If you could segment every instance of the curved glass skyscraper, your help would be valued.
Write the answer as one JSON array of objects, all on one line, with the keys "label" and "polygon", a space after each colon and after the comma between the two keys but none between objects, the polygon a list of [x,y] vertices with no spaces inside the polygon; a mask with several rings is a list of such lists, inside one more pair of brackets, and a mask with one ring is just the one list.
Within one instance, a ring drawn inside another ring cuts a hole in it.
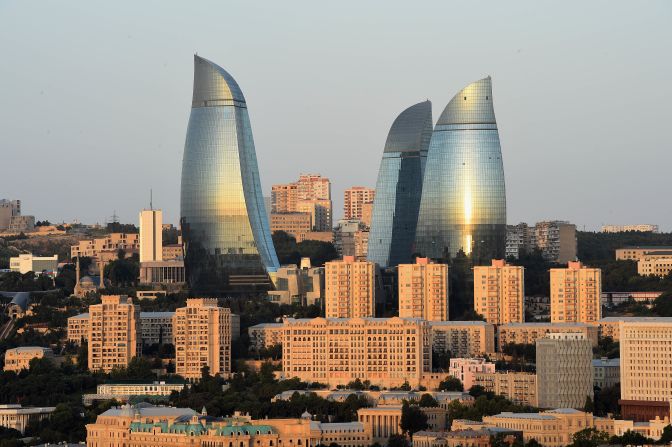
[{"label": "curved glass skyscraper", "polygon": [[432,108],[429,100],[410,107],[403,111],[395,120],[390,129],[385,146],[377,180],[368,246],[368,260],[378,263],[382,267],[390,267],[411,262],[422,189],[422,182],[428,148],[432,134]]},{"label": "curved glass skyscraper", "polygon": [[267,212],[264,205],[253,138],[245,99],[235,80],[224,69],[205,59],[195,56],[195,64],[192,109],[189,121],[183,158],[181,188],[181,224],[185,254],[185,264],[187,280],[192,292],[218,295],[230,292],[264,290],[270,287],[269,272],[275,272],[279,265],[271,237]]},{"label": "curved glass skyscraper", "polygon": [[477,262],[504,257],[506,230],[506,201],[503,165],[499,137],[493,108],[491,78],[487,77],[469,85],[452,98],[438,120],[431,139],[424,178],[421,203],[416,236],[416,251],[425,256],[436,259],[450,259],[461,249]]}]

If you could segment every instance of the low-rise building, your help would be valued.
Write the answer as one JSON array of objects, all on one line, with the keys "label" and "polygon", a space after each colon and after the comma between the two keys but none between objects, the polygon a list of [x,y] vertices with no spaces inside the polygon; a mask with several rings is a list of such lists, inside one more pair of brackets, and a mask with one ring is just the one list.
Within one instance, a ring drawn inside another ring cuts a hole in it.
[{"label": "low-rise building", "polygon": [[604,307],[608,305],[613,306],[628,302],[629,301],[634,301],[638,303],[650,304],[663,293],[659,291],[640,291],[638,292],[602,292],[601,299],[601,303]]},{"label": "low-rise building", "polygon": [[495,352],[495,330],[493,324],[482,321],[429,321],[432,334],[432,350],[440,352],[450,352],[452,356],[459,357],[474,357]]},{"label": "low-rise building", "polygon": [[167,383],[163,381],[155,381],[150,383],[116,383],[102,384],[98,385],[95,394],[84,394],[82,398],[84,405],[90,405],[98,401],[111,400],[113,399],[119,402],[127,402],[133,398],[142,397],[165,397],[169,396],[174,392],[180,392],[184,389],[192,386],[187,383]]},{"label": "low-rise building", "polygon": [[116,259],[119,250],[123,250],[127,257],[134,253],[139,253],[139,234],[135,233],[111,233],[102,238],[87,240],[81,240],[75,245],[71,246],[71,258],[86,257],[90,257],[105,262]]},{"label": "low-rise building", "polygon": [[[402,415],[402,405],[383,405],[373,407],[361,408],[357,410],[358,420],[364,426],[366,431],[371,434],[371,439],[373,443],[378,442],[380,445],[385,446],[390,436],[403,433],[400,426]],[[443,431],[447,429],[447,409],[439,407],[421,407],[420,410],[427,416],[428,420],[429,430],[436,431]]]},{"label": "low-rise building", "polygon": [[637,261],[643,257],[652,254],[660,252],[672,252],[672,246],[629,246],[621,248],[615,250],[615,260],[630,260]]},{"label": "low-rise building", "polygon": [[10,258],[10,270],[24,274],[32,271],[36,274],[45,273],[55,277],[58,269],[58,255],[54,255],[50,257],[38,257],[28,253],[29,254],[19,254],[19,256]]},{"label": "low-rise building", "polygon": [[465,390],[469,390],[474,384],[474,377],[476,373],[495,373],[495,364],[482,358],[451,358],[449,366],[449,372],[450,376],[459,379],[463,385]]},{"label": "low-rise building", "polygon": [[659,233],[659,226],[654,224],[632,224],[630,225],[605,225],[601,227],[601,232],[607,233],[630,232],[628,231],[637,232],[646,232]]},{"label": "low-rise building", "polygon": [[672,250],[670,251],[661,251],[645,255],[637,261],[637,266],[638,274],[642,276],[651,276],[666,277],[672,270]]},{"label": "low-rise building", "polygon": [[181,259],[174,259],[172,260],[148,261],[140,263],[140,271],[139,280],[140,284],[159,285],[171,285],[180,286],[186,283],[184,261]]},{"label": "low-rise building", "polygon": [[555,323],[541,322],[539,323],[511,323],[498,326],[498,345],[500,351],[506,344],[535,344],[537,339],[551,333],[583,333],[593,346],[598,346],[598,325],[585,323]]},{"label": "low-rise building", "polygon": [[593,359],[592,363],[594,386],[602,389],[615,386],[616,384],[620,383],[620,359],[617,358],[611,359],[604,357],[599,359]]},{"label": "low-rise building", "polygon": [[33,346],[26,346],[9,349],[5,352],[4,367],[4,371],[10,371],[19,372],[24,369],[29,369],[31,360],[44,358],[52,360],[54,359],[54,355],[52,349],[43,347]]},{"label": "low-rise building", "polygon": [[257,351],[263,348],[269,348],[277,345],[281,345],[283,336],[284,327],[283,323],[261,323],[248,328],[248,333],[250,340],[250,346]]},{"label": "low-rise building", "polygon": [[23,435],[29,423],[38,422],[49,417],[54,411],[56,407],[23,407],[18,404],[7,404],[3,405],[0,405],[0,426],[19,431]]},{"label": "low-rise building", "polygon": [[507,371],[498,371],[494,372],[475,372],[473,379],[473,385],[478,385],[483,387],[486,392],[491,392],[497,395],[502,395],[516,404],[527,405],[534,407],[538,407],[537,390],[537,378],[536,373]]}]

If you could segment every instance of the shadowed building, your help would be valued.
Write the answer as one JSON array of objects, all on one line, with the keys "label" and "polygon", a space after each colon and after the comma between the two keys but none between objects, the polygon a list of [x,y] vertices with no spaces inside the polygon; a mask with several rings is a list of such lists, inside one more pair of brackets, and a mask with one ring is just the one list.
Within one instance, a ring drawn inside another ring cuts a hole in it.
[{"label": "shadowed building", "polygon": [[181,225],[184,243],[187,282],[193,292],[214,294],[266,290],[271,287],[269,272],[275,272],[279,265],[271,237],[268,218],[262,193],[255,150],[245,99],[235,80],[222,68],[205,59],[195,56],[193,99],[183,158],[181,192]]},{"label": "shadowed building", "polygon": [[429,148],[423,185],[421,202],[416,234],[416,251],[422,255],[434,259],[452,259],[461,249],[477,262],[504,258],[506,231],[506,203],[504,173],[498,131],[492,101],[491,78],[487,77],[467,86],[454,97],[445,108],[434,129]]},{"label": "shadowed building", "polygon": [[432,113],[430,101],[426,101],[407,108],[397,117],[390,128],[380,166],[373,204],[368,250],[368,259],[384,267],[391,267],[404,263],[411,263],[422,190],[422,182],[429,144],[432,134]]}]

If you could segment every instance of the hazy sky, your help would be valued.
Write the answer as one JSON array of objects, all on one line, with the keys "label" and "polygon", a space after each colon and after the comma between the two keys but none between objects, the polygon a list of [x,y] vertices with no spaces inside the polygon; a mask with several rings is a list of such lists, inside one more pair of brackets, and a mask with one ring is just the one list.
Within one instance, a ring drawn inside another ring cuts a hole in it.
[{"label": "hazy sky", "polygon": [[501,2],[341,1],[330,2],[252,1],[0,1],[0,197],[23,199],[24,213],[53,221],[105,222],[115,209],[122,222],[137,222],[137,211],[148,204],[149,188],[154,189],[154,205],[164,209],[167,222],[178,222],[181,161],[191,102],[194,52],[221,65],[236,78],[247,99],[264,191],[269,196],[271,184],[292,181],[301,173],[320,173],[331,178],[336,218],[342,215],[342,190],[353,185],[374,186],[388,128],[401,110],[428,97],[432,101],[435,121],[451,97],[467,84],[491,74],[505,169],[509,223],[564,218],[590,230],[604,223],[656,223],[672,231],[672,211],[669,195],[672,161],[670,129],[672,122],[672,2],[562,1]]}]

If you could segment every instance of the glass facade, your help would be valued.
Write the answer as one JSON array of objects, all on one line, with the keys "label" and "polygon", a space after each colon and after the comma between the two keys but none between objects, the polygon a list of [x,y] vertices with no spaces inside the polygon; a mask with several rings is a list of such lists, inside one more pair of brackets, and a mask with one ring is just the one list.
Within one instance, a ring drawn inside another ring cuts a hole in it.
[{"label": "glass facade", "polygon": [[422,189],[422,182],[426,159],[432,133],[432,110],[430,101],[426,101],[407,108],[397,117],[391,126],[385,146],[377,181],[368,246],[368,260],[375,262],[382,267],[392,267],[402,263],[411,263]]},{"label": "glass facade", "polygon": [[181,224],[185,254],[186,278],[192,292],[218,295],[226,293],[265,290],[270,287],[269,273],[276,271],[279,265],[271,237],[269,222],[262,193],[253,138],[245,100],[235,80],[222,68],[205,59],[195,56],[193,99],[183,158],[181,188]]},{"label": "glass facade", "polygon": [[491,79],[489,77],[471,84],[455,95],[444,110],[435,127],[429,148],[416,235],[416,251],[425,256],[436,259],[448,259],[454,257],[460,249],[471,255],[475,263],[487,262],[491,259],[504,257],[506,233],[506,201],[503,165],[499,138],[492,101]]}]

